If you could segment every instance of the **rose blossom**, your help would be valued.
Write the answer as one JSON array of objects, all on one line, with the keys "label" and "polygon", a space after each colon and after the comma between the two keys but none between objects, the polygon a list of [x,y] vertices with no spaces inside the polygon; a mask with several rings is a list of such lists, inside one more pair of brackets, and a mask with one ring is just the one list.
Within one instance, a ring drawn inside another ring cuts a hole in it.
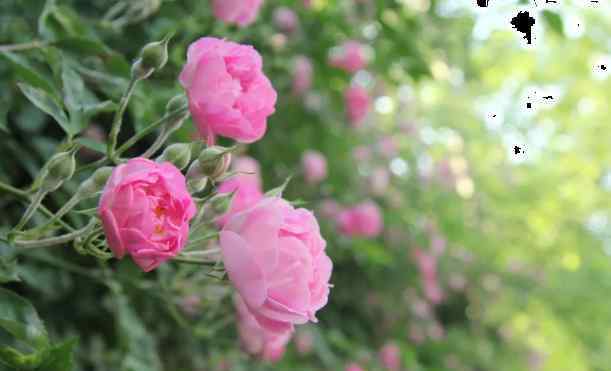
[{"label": "rose blossom", "polygon": [[263,197],[262,184],[260,177],[260,170],[258,162],[252,158],[247,156],[243,156],[235,159],[232,165],[232,170],[239,173],[222,182],[218,188],[218,193],[221,194],[235,192],[229,210],[222,216],[217,219],[217,223],[222,227],[231,216],[254,205]]},{"label": "rose blossom", "polygon": [[347,115],[349,120],[353,127],[358,127],[367,115],[370,108],[370,99],[366,89],[358,85],[353,85],[345,91],[344,97]]},{"label": "rose blossom", "polygon": [[237,24],[241,27],[245,27],[254,22],[263,3],[263,0],[213,0],[213,11],[216,18],[224,22]]},{"label": "rose blossom", "polygon": [[321,203],[319,207],[319,211],[321,215],[322,216],[329,219],[334,219],[338,216],[341,211],[342,210],[340,205],[335,200],[331,199],[324,199]]},{"label": "rose blossom", "polygon": [[339,232],[345,235],[350,236],[375,237],[381,233],[383,226],[383,221],[381,213],[376,203],[372,201],[366,201],[362,203],[341,212],[338,217]]},{"label": "rose blossom", "polygon": [[289,341],[294,330],[293,326],[285,327],[281,331],[275,332],[269,331],[261,327],[240,296],[236,294],[234,297],[234,303],[237,313],[237,325],[241,343],[245,351],[251,354],[256,355],[266,360],[274,362],[279,360],[284,353],[286,345]]},{"label": "rose blossom", "polygon": [[396,371],[400,369],[401,362],[400,349],[397,344],[393,343],[387,343],[381,348],[379,356],[382,364],[387,370]]},{"label": "rose blossom", "polygon": [[365,68],[368,62],[367,59],[364,45],[354,40],[344,42],[346,43],[332,50],[329,60],[330,65],[344,70],[348,72],[353,73],[361,69]]},{"label": "rose blossom", "polygon": [[312,81],[313,69],[310,59],[304,56],[297,56],[294,61],[293,70],[293,76],[292,89],[293,93],[297,95],[301,95],[308,91],[312,85]]},{"label": "rose blossom", "polygon": [[126,253],[130,254],[135,263],[145,272],[153,270],[163,262],[177,255],[187,242],[189,233],[189,222],[195,214],[196,207],[187,189],[185,177],[175,166],[168,162],[159,163],[143,158],[133,158],[126,163],[119,165],[114,169],[103,190],[98,209],[108,244],[116,257],[122,259]]},{"label": "rose blossom", "polygon": [[326,160],[323,154],[317,151],[309,150],[303,153],[302,160],[302,165],[305,179],[307,183],[312,184],[318,183],[325,179],[327,175],[327,167]]},{"label": "rose blossom", "polygon": [[180,82],[187,92],[191,114],[200,134],[208,139],[208,143],[213,143],[215,135],[225,136],[243,143],[250,143],[261,139],[266,132],[267,117],[274,112],[277,94],[267,77],[263,74],[261,57],[253,47],[210,37],[202,37],[188,47],[187,61],[180,75]]},{"label": "rose blossom", "polygon": [[297,28],[298,22],[297,16],[293,10],[285,6],[280,6],[274,10],[273,15],[273,20],[274,24],[280,31],[284,32],[289,33],[293,32]]},{"label": "rose blossom", "polygon": [[295,324],[303,324],[309,321],[316,322],[315,313],[326,304],[329,292],[332,263],[325,251],[326,243],[320,234],[319,226],[313,214],[305,209],[295,209],[286,201],[277,197],[266,197],[252,207],[232,216],[220,232],[220,245],[225,268],[231,281],[260,325],[268,331],[277,332],[290,328]]},{"label": "rose blossom", "polygon": [[346,366],[345,371],[364,371],[364,370],[359,364],[355,363],[351,363]]}]

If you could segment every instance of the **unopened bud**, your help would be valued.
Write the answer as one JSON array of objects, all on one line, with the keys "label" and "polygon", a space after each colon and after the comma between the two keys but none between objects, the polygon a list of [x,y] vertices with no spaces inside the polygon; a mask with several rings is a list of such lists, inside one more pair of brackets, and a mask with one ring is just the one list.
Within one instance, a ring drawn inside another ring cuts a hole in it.
[{"label": "unopened bud", "polygon": [[229,211],[235,192],[227,193],[218,194],[209,200],[212,208],[217,215],[222,215]]},{"label": "unopened bud", "polygon": [[219,146],[212,146],[203,150],[200,154],[198,158],[200,166],[201,172],[212,179],[218,179],[228,170],[231,163],[231,153],[229,149]]},{"label": "unopened bud", "polygon": [[184,169],[189,163],[191,159],[191,145],[188,143],[176,143],[168,146],[163,152],[157,159],[157,162],[168,161],[175,165],[180,170]]},{"label": "unopened bud", "polygon": [[180,94],[175,96],[169,100],[166,106],[166,112],[169,113],[176,111],[182,108],[184,108],[188,106],[188,101],[185,95],[184,94]]},{"label": "unopened bud", "polygon": [[147,78],[153,73],[154,69],[149,67],[144,67],[144,66],[141,59],[138,59],[137,61],[133,63],[131,70],[131,72],[132,76],[138,80],[142,80]]},{"label": "unopened bud", "polygon": [[76,164],[74,151],[70,151],[66,152],[61,152],[52,156],[45,166],[48,173],[44,180],[42,182],[42,188],[47,192],[51,192],[59,188],[65,181],[70,179],[74,173]]},{"label": "unopened bud", "polygon": [[186,176],[187,180],[188,187],[191,193],[196,193],[204,190],[207,184],[208,178],[201,172],[199,160],[195,160],[190,166]]},{"label": "unopened bud", "polygon": [[103,189],[114,168],[109,166],[98,168],[87,180],[86,180],[80,185],[77,191],[81,197],[87,197],[92,196]]},{"label": "unopened bud", "polygon": [[146,69],[159,70],[164,67],[167,62],[168,58],[168,43],[172,36],[172,34],[169,34],[160,41],[152,42],[144,46],[141,52],[140,59],[142,63],[143,68]]}]

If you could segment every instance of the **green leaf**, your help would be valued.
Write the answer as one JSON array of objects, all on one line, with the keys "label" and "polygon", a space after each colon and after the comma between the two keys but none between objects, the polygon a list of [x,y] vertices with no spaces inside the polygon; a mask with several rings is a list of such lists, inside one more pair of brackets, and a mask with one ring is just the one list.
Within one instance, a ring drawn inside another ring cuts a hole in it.
[{"label": "green leaf", "polygon": [[67,116],[63,109],[53,97],[44,91],[24,83],[19,83],[18,86],[24,94],[33,104],[44,112],[52,116],[56,121],[68,135],[72,135],[76,134],[75,130],[71,127]]},{"label": "green leaf", "polygon": [[35,348],[39,349],[48,346],[49,342],[47,334],[43,324],[34,308],[28,301],[11,291],[0,287],[0,326],[17,339]]},{"label": "green leaf", "polygon": [[106,148],[105,144],[96,141],[92,139],[83,137],[76,138],[76,142],[82,145],[87,148],[100,153],[102,154],[106,154]]},{"label": "green leaf", "polygon": [[48,78],[46,78],[42,72],[21,56],[10,52],[0,53],[0,56],[6,60],[13,66],[15,74],[22,80],[35,87],[43,89],[48,93],[56,97],[57,97],[57,91]]},{"label": "green leaf", "polygon": [[270,197],[282,197],[282,195],[285,189],[288,185],[292,178],[292,176],[288,176],[285,180],[282,185],[272,189],[265,193],[265,196]]},{"label": "green leaf", "polygon": [[77,339],[73,338],[57,345],[52,346],[45,355],[45,358],[42,365],[37,369],[41,371],[69,371],[74,369],[74,356],[73,358],[74,349],[77,343]]},{"label": "green leaf", "polygon": [[34,352],[30,354],[24,354],[13,348],[8,346],[0,347],[0,364],[4,364],[10,367],[14,370],[36,370],[41,365],[43,358],[44,354],[44,350]]},{"label": "green leaf", "polygon": [[545,21],[548,26],[556,33],[561,36],[564,36],[564,32],[563,21],[561,17],[558,13],[547,10],[543,10],[542,14]]}]

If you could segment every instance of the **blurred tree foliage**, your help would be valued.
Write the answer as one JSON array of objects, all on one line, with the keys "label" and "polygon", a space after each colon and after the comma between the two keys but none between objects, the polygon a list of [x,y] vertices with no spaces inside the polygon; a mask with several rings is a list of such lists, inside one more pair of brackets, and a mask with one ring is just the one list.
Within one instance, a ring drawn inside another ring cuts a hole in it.
[{"label": "blurred tree foliage", "polygon": [[[280,96],[265,139],[243,150],[261,162],[266,189],[280,184],[288,175],[295,175],[286,192],[287,198],[304,200],[309,209],[328,197],[349,205],[368,197],[365,180],[375,166],[391,167],[391,188],[377,200],[384,207],[385,235],[375,240],[350,240],[337,234],[332,223],[320,218],[335,267],[329,305],[320,314],[320,323],[310,329],[315,337],[314,353],[304,356],[291,349],[280,363],[272,366],[252,360],[239,351],[228,284],[210,278],[201,268],[169,263],[146,275],[127,261],[102,264],[67,247],[18,253],[0,240],[0,359],[40,370],[210,370],[228,361],[234,370],[338,370],[354,359],[376,370],[376,350],[388,340],[399,343],[406,370],[608,370],[611,363],[611,310],[605,299],[611,290],[610,152],[608,148],[611,87],[609,75],[597,67],[597,58],[609,58],[610,4],[594,6],[565,1],[537,14],[536,46],[525,48],[507,20],[521,2],[511,1],[478,10],[473,4],[437,0],[315,1],[309,10],[297,1],[267,1],[254,25],[241,29],[216,22],[207,1],[193,0],[2,0],[0,12],[0,181],[24,189],[59,144],[64,126],[88,149],[89,159],[104,149],[104,138],[111,120],[107,101],[117,101],[128,80],[131,62],[144,44],[174,31],[168,66],[138,87],[129,109],[125,138],[160,117],[168,99],[182,91],[176,79],[185,61],[186,46],[200,36],[212,35],[254,45],[263,57],[265,70]],[[343,92],[352,77],[327,65],[328,50],[352,37],[370,45],[374,62],[355,78],[369,81],[375,108],[363,130],[351,130],[344,117]],[[425,319],[412,314],[422,286],[412,252],[431,243],[426,225],[433,223],[449,244],[438,269],[447,298]],[[300,177],[299,158],[306,149],[316,149],[327,155],[330,177],[319,187],[306,186]],[[292,59],[300,53],[312,58],[315,73],[312,91],[304,98],[290,94]],[[61,102],[70,86],[76,86],[80,96],[92,109],[85,119],[57,124]],[[375,146],[383,136],[395,137],[400,151],[389,160],[379,156],[367,163],[354,160],[352,152],[356,145]],[[299,31],[284,37],[271,22],[274,7],[287,4],[299,14]],[[24,206],[10,194],[0,193],[0,230],[5,233],[19,218]],[[79,183],[76,178],[65,192],[45,202],[48,209],[58,209]],[[17,83],[26,83],[40,94],[38,109],[23,96]],[[189,122],[174,138],[188,141],[195,133]],[[465,290],[451,290],[451,281],[458,276],[467,280]],[[445,162],[453,174],[449,181],[435,171]],[[185,298],[199,298],[195,311],[185,310]],[[423,343],[413,340],[413,328],[426,332]],[[430,334],[441,327],[445,333],[440,340]],[[514,155],[514,144],[526,149],[526,154]]]}]

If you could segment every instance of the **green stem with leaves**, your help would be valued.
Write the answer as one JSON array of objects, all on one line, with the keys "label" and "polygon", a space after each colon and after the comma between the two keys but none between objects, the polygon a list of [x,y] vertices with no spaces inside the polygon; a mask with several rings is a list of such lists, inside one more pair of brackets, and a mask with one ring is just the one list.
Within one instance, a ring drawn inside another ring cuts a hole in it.
[{"label": "green stem with leaves", "polygon": [[118,137],[121,127],[123,119],[124,114],[130,99],[133,94],[135,90],[136,85],[139,80],[137,77],[132,75],[127,88],[124,93],[120,101],[119,106],[115,114],[109,136],[109,139],[107,147],[107,156],[112,162],[117,163],[116,159],[115,148],[117,144]]}]

